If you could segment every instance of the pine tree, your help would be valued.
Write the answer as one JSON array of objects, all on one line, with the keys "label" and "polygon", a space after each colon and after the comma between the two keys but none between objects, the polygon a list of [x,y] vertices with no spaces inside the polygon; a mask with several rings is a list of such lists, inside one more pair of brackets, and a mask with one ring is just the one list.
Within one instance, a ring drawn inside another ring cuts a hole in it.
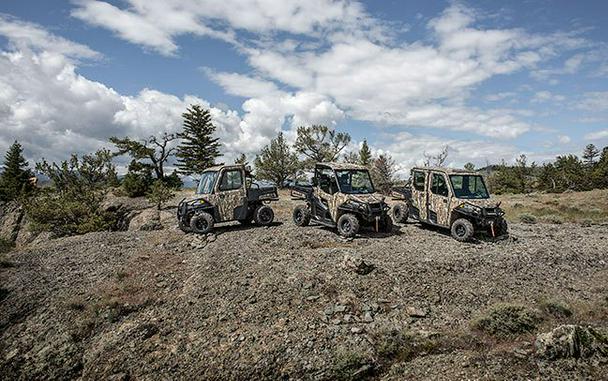
[{"label": "pine tree", "polygon": [[248,162],[246,154],[242,153],[235,159],[235,164],[239,164],[248,165]]},{"label": "pine tree", "polygon": [[212,122],[212,118],[210,112],[198,105],[191,105],[183,115],[183,131],[177,135],[183,140],[178,147],[176,155],[178,159],[176,165],[182,174],[189,175],[195,173],[202,173],[203,170],[215,164],[215,159],[221,155],[219,151],[220,147],[219,139],[212,137],[216,129]]},{"label": "pine tree", "polygon": [[27,193],[32,190],[33,187],[30,179],[33,175],[31,171],[28,167],[28,163],[23,156],[23,149],[20,143],[15,141],[10,147],[6,155],[2,173],[0,176],[0,200],[5,201],[10,201],[15,199],[21,195]]},{"label": "pine tree", "polygon": [[588,144],[585,148],[582,155],[584,163],[587,167],[593,167],[596,162],[596,158],[601,154],[594,144]]},{"label": "pine tree", "polygon": [[395,167],[395,163],[391,156],[387,154],[381,154],[373,161],[372,166],[372,170],[371,172],[375,187],[380,192],[384,194],[389,194],[394,183]]},{"label": "pine tree", "polygon": [[303,155],[307,158],[306,162],[307,168],[312,168],[316,162],[331,162],[337,160],[341,152],[350,142],[352,137],[347,133],[338,132],[323,125],[314,125],[309,127],[297,127],[297,137],[294,146],[296,152]]},{"label": "pine tree", "polygon": [[475,165],[473,163],[469,162],[464,165],[464,169],[471,172],[475,170]]},{"label": "pine tree", "polygon": [[280,132],[277,137],[271,141],[269,145],[265,146],[255,160],[256,173],[256,177],[262,179],[270,180],[276,183],[279,188],[283,186],[284,181],[291,177],[295,177],[300,167],[300,164],[296,154],[293,152],[285,140],[282,132]]},{"label": "pine tree", "polygon": [[363,142],[359,152],[359,163],[364,166],[370,166],[372,162],[372,154],[367,142],[366,138]]}]

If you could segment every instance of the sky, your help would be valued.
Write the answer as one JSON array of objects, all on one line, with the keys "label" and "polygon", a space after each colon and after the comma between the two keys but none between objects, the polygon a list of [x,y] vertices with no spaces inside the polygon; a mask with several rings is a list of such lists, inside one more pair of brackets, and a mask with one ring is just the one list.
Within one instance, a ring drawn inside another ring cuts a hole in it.
[{"label": "sky", "polygon": [[608,146],[608,2],[587,0],[457,1],[419,0],[415,1],[263,0],[133,0],[111,1],[88,0],[60,1],[3,0],[0,4],[0,152],[19,139],[31,164],[44,158],[55,161],[108,146],[110,136],[128,136],[139,139],[181,130],[181,115],[191,103],[210,109],[222,145],[223,161],[230,162],[242,152],[251,159],[281,130],[293,142],[297,126],[324,124],[353,136],[347,151],[357,150],[365,138],[375,154],[390,153],[401,173],[448,146],[448,165],[458,167],[470,161],[479,167],[524,155],[540,164],[566,152],[580,154],[585,145]]}]

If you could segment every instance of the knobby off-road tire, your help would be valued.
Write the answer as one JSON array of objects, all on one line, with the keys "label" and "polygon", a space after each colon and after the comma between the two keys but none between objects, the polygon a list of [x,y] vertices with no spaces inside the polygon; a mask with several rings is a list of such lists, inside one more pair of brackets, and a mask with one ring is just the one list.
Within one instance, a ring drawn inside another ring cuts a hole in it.
[{"label": "knobby off-road tire", "polygon": [[178,225],[179,229],[183,231],[184,233],[188,233],[192,232],[192,230],[189,225],[190,221],[188,220],[184,217],[183,219],[179,219],[178,221]]},{"label": "knobby off-road tire", "polygon": [[508,235],[508,225],[505,219],[501,218],[496,221],[494,228],[495,230],[496,237],[502,237]]},{"label": "knobby off-road tire", "polygon": [[208,213],[204,212],[200,212],[193,216],[190,221],[190,227],[193,232],[200,234],[205,234],[210,232],[213,228],[214,224],[214,220],[212,216]]},{"label": "knobby off-road tire", "polygon": [[338,219],[337,226],[338,233],[342,236],[348,238],[354,237],[358,233],[359,229],[359,222],[356,216],[349,213],[344,214]]},{"label": "knobby off-road tire", "polygon": [[379,226],[379,231],[382,233],[391,233],[393,229],[393,221],[389,215],[387,215],[380,221]]},{"label": "knobby off-road tire", "polygon": [[406,223],[408,219],[409,215],[409,209],[407,204],[402,202],[399,202],[393,206],[392,211],[394,222],[399,223]]},{"label": "knobby off-road tire", "polygon": [[254,214],[254,220],[257,225],[266,226],[270,225],[274,219],[274,213],[271,207],[266,205],[260,205],[255,209]]},{"label": "knobby off-road tire", "polygon": [[469,241],[473,237],[474,233],[474,228],[472,223],[468,220],[464,218],[459,218],[452,223],[451,230],[451,234],[453,238],[460,242],[464,242]]},{"label": "knobby off-road tire", "polygon": [[310,222],[311,218],[310,213],[307,207],[302,205],[299,205],[294,208],[292,216],[294,224],[301,227],[308,226]]}]

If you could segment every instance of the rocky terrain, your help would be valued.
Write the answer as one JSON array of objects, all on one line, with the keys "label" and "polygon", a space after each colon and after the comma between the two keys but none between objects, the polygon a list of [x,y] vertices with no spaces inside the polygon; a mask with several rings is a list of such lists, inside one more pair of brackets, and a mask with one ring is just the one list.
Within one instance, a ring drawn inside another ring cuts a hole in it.
[{"label": "rocky terrain", "polygon": [[285,197],[276,205],[277,223],[267,228],[219,225],[213,234],[203,237],[178,231],[171,206],[159,213],[142,204],[130,212],[129,231],[101,232],[59,239],[16,237],[18,246],[3,258],[0,268],[0,374],[2,379],[291,379],[466,380],[533,379],[608,379],[608,224],[510,224],[511,238],[499,241],[481,240],[471,243],[458,243],[441,231],[411,223],[396,226],[389,236],[366,231],[353,240],[343,240],[329,229],[318,227],[296,228],[289,217],[293,201]]}]

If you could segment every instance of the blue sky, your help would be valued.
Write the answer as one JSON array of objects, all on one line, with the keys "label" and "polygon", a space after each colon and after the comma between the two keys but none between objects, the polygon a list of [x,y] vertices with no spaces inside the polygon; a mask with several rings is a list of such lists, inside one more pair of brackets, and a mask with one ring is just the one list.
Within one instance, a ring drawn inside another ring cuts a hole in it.
[{"label": "blue sky", "polygon": [[403,170],[448,146],[450,166],[459,166],[469,161],[479,165],[512,159],[523,152],[538,163],[563,153],[580,152],[588,142],[604,148],[608,143],[608,1],[526,1],[503,3],[492,1],[383,1],[363,2],[330,0],[282,1],[225,0],[220,3],[206,0],[165,1],[157,0],[47,2],[4,0],[0,5],[0,150],[4,150],[16,138],[24,143],[29,160],[61,160],[73,152],[87,152],[107,145],[108,136],[127,135],[138,138],[180,129],[180,115],[190,103],[200,103],[212,111],[227,162],[242,152],[252,157],[282,129],[293,140],[297,125],[328,124],[353,136],[352,151],[366,138],[375,152],[389,152]]}]

